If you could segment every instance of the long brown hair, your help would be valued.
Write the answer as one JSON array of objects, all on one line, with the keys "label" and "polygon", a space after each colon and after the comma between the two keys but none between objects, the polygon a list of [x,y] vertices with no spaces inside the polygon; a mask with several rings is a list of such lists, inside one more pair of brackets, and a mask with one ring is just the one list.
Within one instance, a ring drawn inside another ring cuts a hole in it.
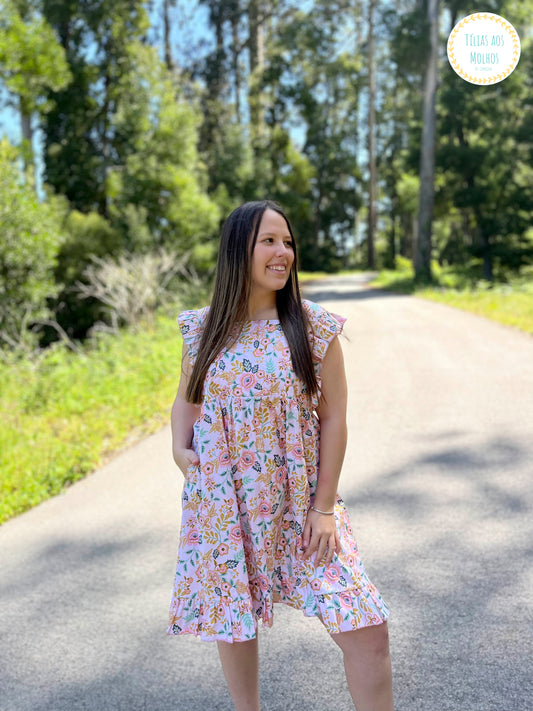
[{"label": "long brown hair", "polygon": [[188,401],[198,404],[202,401],[204,381],[209,368],[219,353],[234,342],[248,316],[248,302],[251,290],[251,261],[263,213],[268,209],[277,211],[285,220],[293,242],[294,259],[286,285],[276,292],[276,303],[279,319],[289,345],[293,367],[296,374],[304,383],[309,395],[316,393],[318,388],[308,335],[309,322],[302,305],[297,274],[297,254],[295,238],[288,219],[278,203],[269,200],[246,202],[228,216],[222,230],[212,302],[205,320],[196,360],[188,384],[186,396]]}]

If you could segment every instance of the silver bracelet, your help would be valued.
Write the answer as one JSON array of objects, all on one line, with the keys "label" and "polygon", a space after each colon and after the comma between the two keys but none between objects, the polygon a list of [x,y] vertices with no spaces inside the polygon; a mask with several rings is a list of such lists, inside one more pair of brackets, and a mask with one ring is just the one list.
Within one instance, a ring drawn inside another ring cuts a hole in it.
[{"label": "silver bracelet", "polygon": [[334,515],[334,510],[332,511],[326,512],[319,509],[312,505],[309,507],[320,514],[325,515]]}]

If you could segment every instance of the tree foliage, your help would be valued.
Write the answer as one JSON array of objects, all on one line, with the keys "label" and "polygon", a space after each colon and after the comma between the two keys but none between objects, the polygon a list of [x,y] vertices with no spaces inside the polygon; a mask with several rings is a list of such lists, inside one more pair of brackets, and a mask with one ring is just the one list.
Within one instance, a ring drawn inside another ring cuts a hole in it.
[{"label": "tree foliage", "polygon": [[54,279],[54,268],[62,238],[61,219],[65,209],[63,201],[56,199],[43,204],[39,203],[32,186],[21,182],[18,164],[19,153],[4,140],[0,140],[0,261],[0,338],[4,345],[29,352],[36,346],[36,333],[32,328],[41,320],[50,318],[51,313],[46,304],[47,299],[54,296],[59,288]]},{"label": "tree foliage", "polygon": [[[19,111],[23,137],[38,127],[43,137],[44,182],[39,198],[31,197],[32,173],[16,162],[4,143],[5,176],[14,208],[5,219],[14,225],[40,222],[43,232],[37,282],[30,288],[8,259],[3,282],[12,284],[9,304],[32,304],[27,313],[52,315],[57,324],[42,335],[43,344],[56,337],[59,326],[72,338],[83,338],[102,314],[97,298],[80,299],[74,285],[85,280],[93,260],[131,260],[166,249],[180,257],[187,253],[194,268],[207,276],[214,265],[220,222],[240,202],[267,197],[280,201],[292,219],[298,238],[301,265],[307,269],[335,270],[342,266],[367,265],[373,243],[376,266],[395,265],[397,257],[415,258],[422,193],[434,182],[434,207],[429,231],[432,263],[455,265],[477,279],[503,279],[533,263],[532,227],[533,97],[531,56],[533,0],[487,0],[485,9],[503,15],[516,26],[522,41],[522,57],[516,71],[499,85],[480,87],[466,83],[453,72],[444,53],[447,33],[472,8],[462,0],[441,0],[438,26],[436,125],[423,142],[424,81],[430,49],[428,0],[313,0],[303,3],[292,0],[151,0],[96,0],[90,3],[67,0],[3,0],[0,24],[0,76],[6,101]],[[435,149],[435,177],[419,180],[419,165]],[[375,57],[375,76],[370,70],[369,55]],[[5,286],[0,306],[9,302]],[[375,131],[367,124],[375,113]],[[376,25],[370,37],[369,16]],[[31,243],[21,238],[29,255]]]}]

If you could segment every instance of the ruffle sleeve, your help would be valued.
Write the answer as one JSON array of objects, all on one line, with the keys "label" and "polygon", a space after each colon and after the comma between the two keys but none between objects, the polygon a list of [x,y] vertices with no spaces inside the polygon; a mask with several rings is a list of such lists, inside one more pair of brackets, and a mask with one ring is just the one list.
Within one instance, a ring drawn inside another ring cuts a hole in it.
[{"label": "ruffle sleeve", "polygon": [[342,316],[330,312],[318,304],[307,300],[302,300],[302,303],[308,317],[310,329],[310,339],[313,359],[319,387],[319,395],[321,388],[321,379],[320,374],[322,362],[327,351],[328,347],[332,340],[342,332],[346,318]]},{"label": "ruffle sleeve", "polygon": [[198,310],[189,310],[181,312],[178,316],[177,320],[181,333],[182,337],[188,348],[188,353],[191,366],[193,366],[198,353],[198,348],[200,341],[204,322],[208,311],[208,306]]}]

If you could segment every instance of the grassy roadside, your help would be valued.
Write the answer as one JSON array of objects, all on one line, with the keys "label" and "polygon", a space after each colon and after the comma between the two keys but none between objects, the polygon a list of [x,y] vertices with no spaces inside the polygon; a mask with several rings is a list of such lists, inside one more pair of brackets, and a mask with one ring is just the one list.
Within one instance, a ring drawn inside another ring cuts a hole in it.
[{"label": "grassy roadside", "polygon": [[151,325],[146,324],[136,333],[124,331],[118,336],[103,336],[78,355],[62,348],[51,351],[37,366],[26,363],[0,367],[0,523],[34,506],[59,492],[67,485],[83,477],[100,465],[111,455],[145,435],[157,430],[168,421],[170,407],[177,387],[181,354],[181,343],[175,318],[159,315]]},{"label": "grassy roadside", "polygon": [[368,285],[400,293],[413,295],[442,303],[483,316],[508,326],[533,334],[533,273],[518,277],[506,283],[497,283],[493,285],[483,281],[471,282],[462,275],[449,270],[435,268],[437,284],[431,287],[415,285],[412,267],[404,265],[399,271],[383,271]]}]

